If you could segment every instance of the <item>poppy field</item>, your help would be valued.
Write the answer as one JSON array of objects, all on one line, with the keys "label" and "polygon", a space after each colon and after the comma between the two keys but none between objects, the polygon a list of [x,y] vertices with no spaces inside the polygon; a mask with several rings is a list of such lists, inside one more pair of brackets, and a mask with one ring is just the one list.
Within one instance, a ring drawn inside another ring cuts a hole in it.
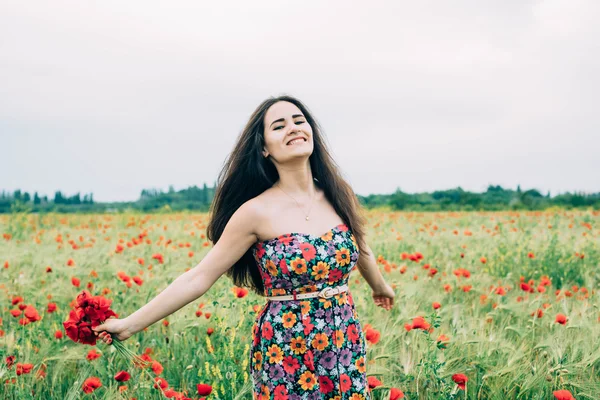
[{"label": "poppy field", "polygon": [[[600,399],[600,211],[551,209],[543,212],[416,212],[368,211],[367,241],[387,282],[395,289],[396,297],[391,311],[374,306],[370,289],[356,268],[348,281],[367,344],[366,368],[372,400],[437,399]],[[130,214],[47,214],[13,213],[0,216],[0,392],[2,399],[165,399],[252,399],[248,364],[253,324],[266,301],[248,289],[235,287],[225,275],[205,295],[120,344],[146,362],[143,366],[129,361],[114,345],[74,341],[75,310],[92,303],[103,309],[104,317],[113,311],[122,319],[152,299],[179,275],[198,264],[213,245],[206,238],[207,214],[180,213]],[[293,395],[278,394],[275,399],[295,400]]]}]

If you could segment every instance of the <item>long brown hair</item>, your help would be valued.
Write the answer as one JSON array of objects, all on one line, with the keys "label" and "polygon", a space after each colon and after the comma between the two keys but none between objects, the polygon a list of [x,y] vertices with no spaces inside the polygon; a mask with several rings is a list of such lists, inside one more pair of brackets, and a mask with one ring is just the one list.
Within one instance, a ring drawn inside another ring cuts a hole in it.
[{"label": "long brown hair", "polygon": [[[267,111],[272,105],[280,101],[286,101],[295,105],[301,110],[312,129],[314,146],[309,160],[313,176],[331,204],[353,233],[361,253],[369,256],[364,245],[364,225],[366,220],[359,202],[351,187],[342,176],[325,143],[319,124],[307,108],[300,100],[288,95],[271,97],[262,102],[252,114],[243,130],[238,137],[236,145],[226,161],[218,177],[214,198],[209,211],[209,222],[207,228],[207,238],[214,243],[218,241],[226,225],[233,214],[243,203],[257,196],[269,188],[278,180],[279,176],[275,166],[268,158],[263,157],[262,152],[264,144],[264,118]],[[250,288],[260,295],[264,295],[264,285],[251,248],[226,272],[236,286]]]}]

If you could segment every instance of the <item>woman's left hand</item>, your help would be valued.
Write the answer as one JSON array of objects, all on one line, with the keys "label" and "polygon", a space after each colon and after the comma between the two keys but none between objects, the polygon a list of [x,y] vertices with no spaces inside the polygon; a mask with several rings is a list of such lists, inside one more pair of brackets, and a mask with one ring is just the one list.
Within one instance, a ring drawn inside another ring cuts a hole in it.
[{"label": "woman's left hand", "polygon": [[372,296],[377,306],[382,307],[389,311],[393,305],[395,295],[394,291],[390,285],[386,283],[381,287],[373,290]]}]

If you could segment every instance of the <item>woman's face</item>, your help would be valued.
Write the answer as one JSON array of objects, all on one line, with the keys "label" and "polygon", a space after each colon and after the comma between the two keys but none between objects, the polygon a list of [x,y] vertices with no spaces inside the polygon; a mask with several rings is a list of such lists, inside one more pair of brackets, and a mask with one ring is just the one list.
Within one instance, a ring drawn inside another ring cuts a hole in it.
[{"label": "woman's face", "polygon": [[279,101],[271,106],[267,111],[264,118],[264,138],[265,144],[263,150],[263,156],[270,156],[273,162],[281,164],[289,160],[302,157],[307,159],[313,151],[313,144],[312,129],[300,109],[292,103],[285,101]]}]

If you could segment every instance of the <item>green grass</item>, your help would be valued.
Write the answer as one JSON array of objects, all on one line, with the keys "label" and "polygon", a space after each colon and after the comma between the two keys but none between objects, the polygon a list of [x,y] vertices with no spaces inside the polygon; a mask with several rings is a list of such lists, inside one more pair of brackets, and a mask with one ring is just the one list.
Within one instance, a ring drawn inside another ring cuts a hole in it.
[{"label": "green grass", "polygon": [[[372,390],[374,400],[389,399],[389,387],[399,387],[409,399],[552,399],[554,390],[567,389],[578,399],[600,399],[600,317],[598,287],[600,280],[600,212],[552,210],[547,212],[398,213],[370,211],[367,241],[378,259],[378,266],[396,292],[394,309],[387,311],[374,305],[368,285],[355,269],[349,280],[361,325],[369,324],[382,334],[378,344],[368,344],[367,374],[378,378],[384,384]],[[127,365],[111,346],[97,344],[102,357],[89,362],[85,356],[92,347],[73,343],[69,338],[56,339],[54,335],[68,316],[69,304],[91,281],[94,296],[110,290],[105,296],[113,301],[112,308],[123,317],[145,304],[184,271],[195,266],[211,248],[203,237],[207,216],[203,214],[33,215],[17,213],[0,217],[0,276],[0,315],[2,319],[0,343],[0,391],[6,399],[50,398],[115,398],[164,399],[146,373]],[[256,306],[262,306],[265,300],[251,293],[240,300],[233,295],[231,281],[224,276],[206,295],[168,317],[168,327],[159,322],[123,343],[140,355],[147,347],[164,368],[160,376],[169,381],[169,387],[198,399],[196,384],[205,383],[214,386],[209,399],[252,399],[248,359]],[[13,296],[23,296],[23,303],[35,306],[43,319],[24,326],[11,313]],[[526,293],[519,288],[520,277],[537,288],[543,275],[552,281],[544,293]],[[431,333],[404,327],[416,316],[423,316],[434,328]],[[82,381],[91,376],[99,377],[103,386],[88,395],[81,390]],[[118,271],[143,278],[143,284],[128,287],[117,276]],[[460,390],[450,377],[457,372],[468,376],[466,391]],[[34,364],[32,373],[16,376],[16,362]],[[133,378],[123,384],[112,379],[120,369],[130,372]],[[441,350],[436,341],[441,333],[450,338],[447,347]],[[425,257],[417,263],[401,255],[420,252]],[[452,272],[458,268],[470,270],[470,278],[456,277]],[[554,322],[558,312],[569,317],[565,326]],[[203,312],[211,312],[210,318],[195,315],[200,303],[204,303]],[[45,312],[49,301],[59,306],[53,314]],[[4,359],[15,355],[15,365],[8,369]],[[505,296],[494,294],[498,285],[508,289]],[[163,265],[151,257],[158,252],[165,256]],[[74,275],[82,281],[79,289],[70,282]],[[145,231],[140,244],[126,246]],[[114,252],[121,238],[125,249],[120,253]],[[530,315],[540,308],[544,314],[540,319]],[[435,300],[443,305],[436,311],[431,306]],[[439,271],[432,278],[427,274],[432,267]],[[461,289],[463,285],[473,286],[467,293]],[[75,261],[73,268],[66,265],[69,258]],[[38,377],[38,371],[45,369],[46,377]],[[206,332],[209,327],[215,330],[210,337]],[[121,394],[118,386],[128,387]]]}]

